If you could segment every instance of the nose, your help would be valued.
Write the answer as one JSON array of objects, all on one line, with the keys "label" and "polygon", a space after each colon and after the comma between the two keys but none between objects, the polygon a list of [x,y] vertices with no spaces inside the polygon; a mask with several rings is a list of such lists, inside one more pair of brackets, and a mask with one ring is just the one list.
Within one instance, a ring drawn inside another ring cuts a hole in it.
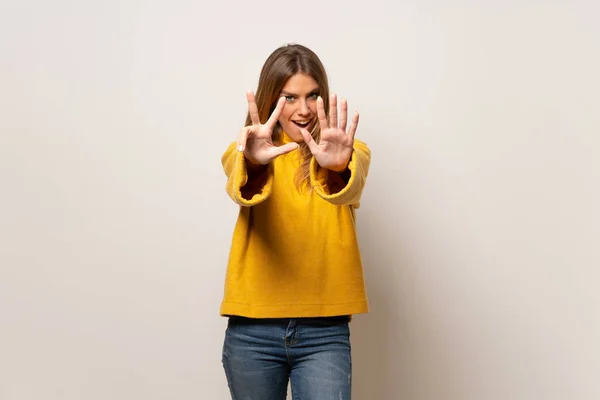
[{"label": "nose", "polygon": [[310,112],[306,99],[301,99],[300,101],[299,108],[297,112],[298,115],[301,116],[308,116],[308,115]]}]

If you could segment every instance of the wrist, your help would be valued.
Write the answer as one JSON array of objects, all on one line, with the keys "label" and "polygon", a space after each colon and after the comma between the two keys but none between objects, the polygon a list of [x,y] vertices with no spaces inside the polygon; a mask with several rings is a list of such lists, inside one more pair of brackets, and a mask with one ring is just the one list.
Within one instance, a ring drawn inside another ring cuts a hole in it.
[{"label": "wrist", "polygon": [[246,162],[246,166],[249,171],[256,171],[265,168],[268,163],[266,164],[262,164],[256,163],[252,161],[246,157],[244,157]]},{"label": "wrist", "polygon": [[348,170],[349,164],[349,162],[347,162],[347,163],[341,166],[332,166],[326,168],[329,170],[338,173],[342,173]]}]

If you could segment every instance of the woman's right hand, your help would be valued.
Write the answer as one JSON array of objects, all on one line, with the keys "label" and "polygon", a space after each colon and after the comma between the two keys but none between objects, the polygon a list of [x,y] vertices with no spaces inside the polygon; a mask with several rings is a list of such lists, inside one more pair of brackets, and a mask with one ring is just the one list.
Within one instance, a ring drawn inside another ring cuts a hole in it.
[{"label": "woman's right hand", "polygon": [[260,123],[259,115],[253,92],[250,90],[246,92],[246,96],[248,103],[248,109],[252,124],[241,129],[240,135],[238,141],[238,151],[243,151],[246,159],[250,163],[256,165],[265,165],[280,155],[285,154],[298,148],[298,144],[293,142],[280,146],[275,146],[272,141],[272,136],[273,130],[285,105],[285,97],[280,98],[275,109],[268,120],[264,125]]}]

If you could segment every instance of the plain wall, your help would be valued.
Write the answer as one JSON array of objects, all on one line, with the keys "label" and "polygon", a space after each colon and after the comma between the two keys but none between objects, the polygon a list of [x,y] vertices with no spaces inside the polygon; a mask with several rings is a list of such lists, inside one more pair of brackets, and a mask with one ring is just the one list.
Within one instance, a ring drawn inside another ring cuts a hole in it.
[{"label": "plain wall", "polygon": [[244,90],[256,87],[260,66],[273,49],[290,41],[305,44],[317,52],[328,70],[332,90],[348,99],[350,108],[362,113],[357,137],[369,143],[373,157],[368,184],[357,217],[372,312],[353,320],[354,399],[467,400],[593,400],[600,398],[600,160],[600,51],[599,4],[594,1],[404,1],[207,2],[186,0],[158,1],[2,1],[0,16],[0,400],[89,400],[228,399],[229,395],[220,360],[225,322],[218,314],[229,247],[237,208],[225,194],[220,156],[242,127],[246,110]]}]

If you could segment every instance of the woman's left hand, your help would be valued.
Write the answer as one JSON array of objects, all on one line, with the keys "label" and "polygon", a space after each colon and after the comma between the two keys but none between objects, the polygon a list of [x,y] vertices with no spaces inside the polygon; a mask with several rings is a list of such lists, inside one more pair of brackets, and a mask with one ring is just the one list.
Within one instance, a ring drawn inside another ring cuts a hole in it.
[{"label": "woman's left hand", "polygon": [[358,111],[354,113],[349,129],[346,132],[347,120],[347,103],[345,99],[341,99],[340,115],[338,124],[337,107],[337,99],[335,93],[330,96],[330,105],[329,122],[325,113],[323,100],[320,96],[317,100],[317,111],[320,127],[320,142],[316,143],[307,129],[301,129],[304,140],[319,165],[324,168],[339,172],[346,170],[353,151],[354,137],[357,127],[359,119]]}]

